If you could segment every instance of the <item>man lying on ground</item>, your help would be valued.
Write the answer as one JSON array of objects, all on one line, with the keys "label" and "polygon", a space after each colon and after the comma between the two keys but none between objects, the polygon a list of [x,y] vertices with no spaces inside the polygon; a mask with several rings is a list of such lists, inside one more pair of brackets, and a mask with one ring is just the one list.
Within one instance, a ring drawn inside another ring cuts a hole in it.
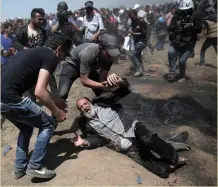
[{"label": "man lying on ground", "polygon": [[108,147],[125,154],[131,158],[136,162],[155,174],[163,178],[169,177],[170,173],[179,167],[185,164],[186,159],[178,156],[177,151],[183,149],[189,150],[189,146],[185,144],[175,142],[176,140],[181,142],[181,139],[187,139],[188,134],[184,133],[178,136],[165,141],[156,134],[147,129],[145,124],[134,119],[132,121],[123,114],[123,109],[119,101],[130,93],[129,84],[125,79],[121,79],[118,88],[110,92],[105,92],[91,102],[88,98],[85,97],[78,99],[76,103],[78,110],[80,110],[84,117],[80,118],[79,125],[86,139],[82,139],[77,133],[74,142],[75,147],[81,146],[88,149],[91,149],[106,145]]}]

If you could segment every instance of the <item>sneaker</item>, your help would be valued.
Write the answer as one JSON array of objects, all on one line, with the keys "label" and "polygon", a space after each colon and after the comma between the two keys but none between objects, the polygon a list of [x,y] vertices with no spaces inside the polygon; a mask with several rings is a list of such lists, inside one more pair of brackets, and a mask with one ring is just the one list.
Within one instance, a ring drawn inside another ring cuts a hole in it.
[{"label": "sneaker", "polygon": [[14,173],[15,179],[18,180],[24,176],[26,175],[26,171],[16,171],[15,169]]},{"label": "sneaker", "polygon": [[26,170],[26,174],[32,177],[41,178],[50,179],[55,177],[56,175],[55,171],[49,170],[46,168],[44,167],[40,169],[33,169],[29,168]]},{"label": "sneaker", "polygon": [[155,54],[156,52],[156,47],[151,53],[151,54]]},{"label": "sneaker", "polygon": [[132,76],[137,77],[139,77],[143,75],[142,71],[138,71]]},{"label": "sneaker", "polygon": [[167,76],[167,80],[171,82],[174,81],[175,81],[176,77],[176,73],[170,72]]},{"label": "sneaker", "polygon": [[182,78],[178,80],[178,83],[182,83],[185,82],[186,79],[184,78]]}]

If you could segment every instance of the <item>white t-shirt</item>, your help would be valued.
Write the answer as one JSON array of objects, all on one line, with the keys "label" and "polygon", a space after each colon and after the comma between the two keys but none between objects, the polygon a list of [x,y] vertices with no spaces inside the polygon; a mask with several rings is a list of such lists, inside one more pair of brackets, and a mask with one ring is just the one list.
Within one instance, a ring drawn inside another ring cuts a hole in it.
[{"label": "white t-shirt", "polygon": [[42,34],[42,30],[41,29],[33,30],[28,24],[28,48],[42,47],[40,46],[42,46],[43,39],[41,35]]}]

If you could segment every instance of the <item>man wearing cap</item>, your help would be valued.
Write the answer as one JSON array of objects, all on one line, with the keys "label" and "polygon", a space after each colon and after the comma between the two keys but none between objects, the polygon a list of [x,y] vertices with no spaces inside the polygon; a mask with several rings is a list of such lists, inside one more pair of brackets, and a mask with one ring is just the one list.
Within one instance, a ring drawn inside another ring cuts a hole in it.
[{"label": "man wearing cap", "polygon": [[[55,121],[60,122],[66,120],[66,101],[50,93],[47,89],[50,77],[55,70],[57,65],[60,61],[65,59],[71,45],[71,40],[61,33],[54,33],[45,43],[44,47],[34,48],[22,51],[11,58],[3,68],[2,75],[2,82],[5,82],[1,86],[1,114],[12,123],[20,130],[17,143],[15,166],[15,178],[18,179],[22,177],[26,174],[33,177],[42,178],[52,178],[55,176],[55,172],[44,167],[44,160],[48,144],[51,136],[55,128]],[[52,118],[47,114],[37,105],[28,98],[26,97],[22,97],[23,93],[33,87],[35,85],[35,95],[41,102],[45,106],[51,111],[55,119]],[[28,163],[27,157],[30,139],[32,135],[34,127],[39,128],[39,133],[36,140],[35,148]]]},{"label": "man wearing cap", "polygon": [[83,30],[85,30],[85,38],[86,42],[94,42],[98,41],[100,35],[104,29],[104,26],[101,15],[98,13],[94,11],[93,3],[92,1],[88,1],[85,3],[86,15],[84,18],[83,23],[80,29]]},{"label": "man wearing cap", "polygon": [[[100,44],[90,43],[86,43],[82,44],[71,50],[70,57],[66,59],[66,61],[63,65],[62,71],[61,71],[58,90],[61,98],[67,99],[70,89],[74,81],[78,78],[80,78],[82,85],[87,87],[92,88],[96,95],[99,95],[103,89],[109,86],[115,86],[119,83],[118,77],[114,74],[108,76],[108,73],[111,67],[113,61],[115,57],[117,57],[120,53],[117,46],[117,41],[115,36],[108,34],[103,34],[100,39]],[[100,69],[100,75],[96,70]]]}]

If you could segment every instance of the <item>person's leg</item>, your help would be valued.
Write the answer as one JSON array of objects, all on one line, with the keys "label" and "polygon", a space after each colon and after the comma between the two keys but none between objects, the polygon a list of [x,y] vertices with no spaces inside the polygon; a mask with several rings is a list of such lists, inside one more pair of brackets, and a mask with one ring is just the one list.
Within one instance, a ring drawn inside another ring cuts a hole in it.
[{"label": "person's leg", "polygon": [[151,43],[150,39],[151,35],[151,31],[148,32],[147,40],[147,44],[148,48],[152,49],[151,50],[151,54],[153,54],[155,52],[155,48]]},{"label": "person's leg", "polygon": [[58,91],[61,98],[66,99],[68,98],[68,95],[70,90],[73,83],[79,76],[79,72],[74,68],[68,64],[66,62],[65,65],[64,63],[61,71],[59,83],[58,87]]},{"label": "person's leg", "polygon": [[41,108],[29,100],[28,99],[23,101],[23,106],[25,109],[25,113],[24,111],[18,112],[23,115],[22,116],[21,121],[26,125],[34,127],[39,128],[39,133],[36,141],[34,150],[30,159],[28,167],[26,173],[31,176],[33,177],[44,178],[52,178],[56,175],[54,171],[49,170],[43,166],[45,166],[45,161],[44,159],[47,151],[47,147],[49,143],[51,137],[54,131],[55,127],[55,122],[52,117],[48,116],[45,112],[43,112]]},{"label": "person's leg", "polygon": [[217,36],[216,38],[212,38],[213,40],[213,46],[217,54]]},{"label": "person's leg", "polygon": [[206,39],[203,44],[200,52],[200,65],[204,65],[205,63],[205,53],[208,48],[212,45],[213,45],[212,40],[211,42],[210,38],[206,38]]},{"label": "person's leg", "polygon": [[52,75],[50,80],[49,83],[50,88],[51,92],[51,93],[59,95],[58,94],[57,82],[56,79],[54,75]]},{"label": "person's leg", "polygon": [[134,76],[141,76],[143,72],[143,70],[141,66],[142,62],[143,64],[141,57],[142,50],[146,47],[144,44],[137,43],[135,46],[135,48],[133,52],[131,54],[131,58],[136,70],[136,74],[135,72]]},{"label": "person's leg", "polygon": [[145,125],[139,122],[139,123],[136,124],[135,129],[135,134],[137,142],[138,142],[142,149],[151,150],[157,153],[158,154],[170,164],[175,163],[178,156],[174,148],[163,140],[156,135],[158,134],[153,133],[149,130],[147,129]]},{"label": "person's leg", "polygon": [[138,53],[136,46],[135,48],[131,53],[130,57],[134,66],[134,68],[136,72],[141,71],[141,70],[137,56],[137,52]]},{"label": "person's leg", "polygon": [[177,53],[178,53],[173,46],[170,46],[168,52],[169,69],[169,73],[170,73],[168,76],[168,80],[170,81],[175,80],[176,73],[176,69]]},{"label": "person's leg", "polygon": [[134,138],[133,144],[126,154],[127,154],[127,156],[146,169],[151,172],[157,175],[162,178],[168,178],[170,174],[170,172],[168,172],[166,168],[167,168],[165,163],[152,159],[152,156],[149,150],[146,149],[140,150],[139,144],[137,143],[135,139]]},{"label": "person's leg", "polygon": [[138,48],[138,54],[137,59],[138,57],[139,64],[141,68],[142,72],[144,72],[144,66],[142,58],[142,52],[144,48],[145,50],[146,46],[144,43],[139,43],[135,46]]},{"label": "person's leg", "polygon": [[164,50],[165,41],[166,39],[166,35],[162,35],[161,37],[160,35],[159,42],[159,50]]},{"label": "person's leg", "polygon": [[176,62],[177,52],[173,46],[170,46],[168,51],[168,55],[169,67],[169,72],[177,73],[176,72]]},{"label": "person's leg", "polygon": [[[42,111],[42,109],[28,98],[24,98],[20,103],[16,104],[1,104],[2,110],[2,114],[10,121],[20,129],[17,145],[16,157],[15,166],[15,170],[22,172],[26,169],[27,165],[27,157],[30,138],[32,136],[33,128],[35,127],[40,129],[40,132],[37,138],[36,144],[28,166],[27,173],[32,176],[42,178],[51,178],[55,176],[55,172],[45,169],[43,167],[44,165],[44,160],[48,144],[54,130],[55,124],[54,120]],[[43,172],[39,171],[43,169]],[[32,172],[32,174],[29,173]]]},{"label": "person's leg", "polygon": [[19,114],[14,107],[8,110],[6,105],[3,104],[2,107],[2,115],[17,127],[20,131],[18,136],[16,152],[15,169],[15,177],[16,179],[20,179],[22,177],[26,174],[26,170],[27,168],[28,162],[27,158],[30,139],[32,135],[33,131],[34,128],[32,126],[28,126],[22,123],[23,122],[18,122],[17,123],[16,118],[19,118]]},{"label": "person's leg", "polygon": [[179,78],[178,82],[181,83],[185,81],[185,77],[186,63],[191,54],[193,50],[187,50],[183,52],[182,51],[179,59]]}]

